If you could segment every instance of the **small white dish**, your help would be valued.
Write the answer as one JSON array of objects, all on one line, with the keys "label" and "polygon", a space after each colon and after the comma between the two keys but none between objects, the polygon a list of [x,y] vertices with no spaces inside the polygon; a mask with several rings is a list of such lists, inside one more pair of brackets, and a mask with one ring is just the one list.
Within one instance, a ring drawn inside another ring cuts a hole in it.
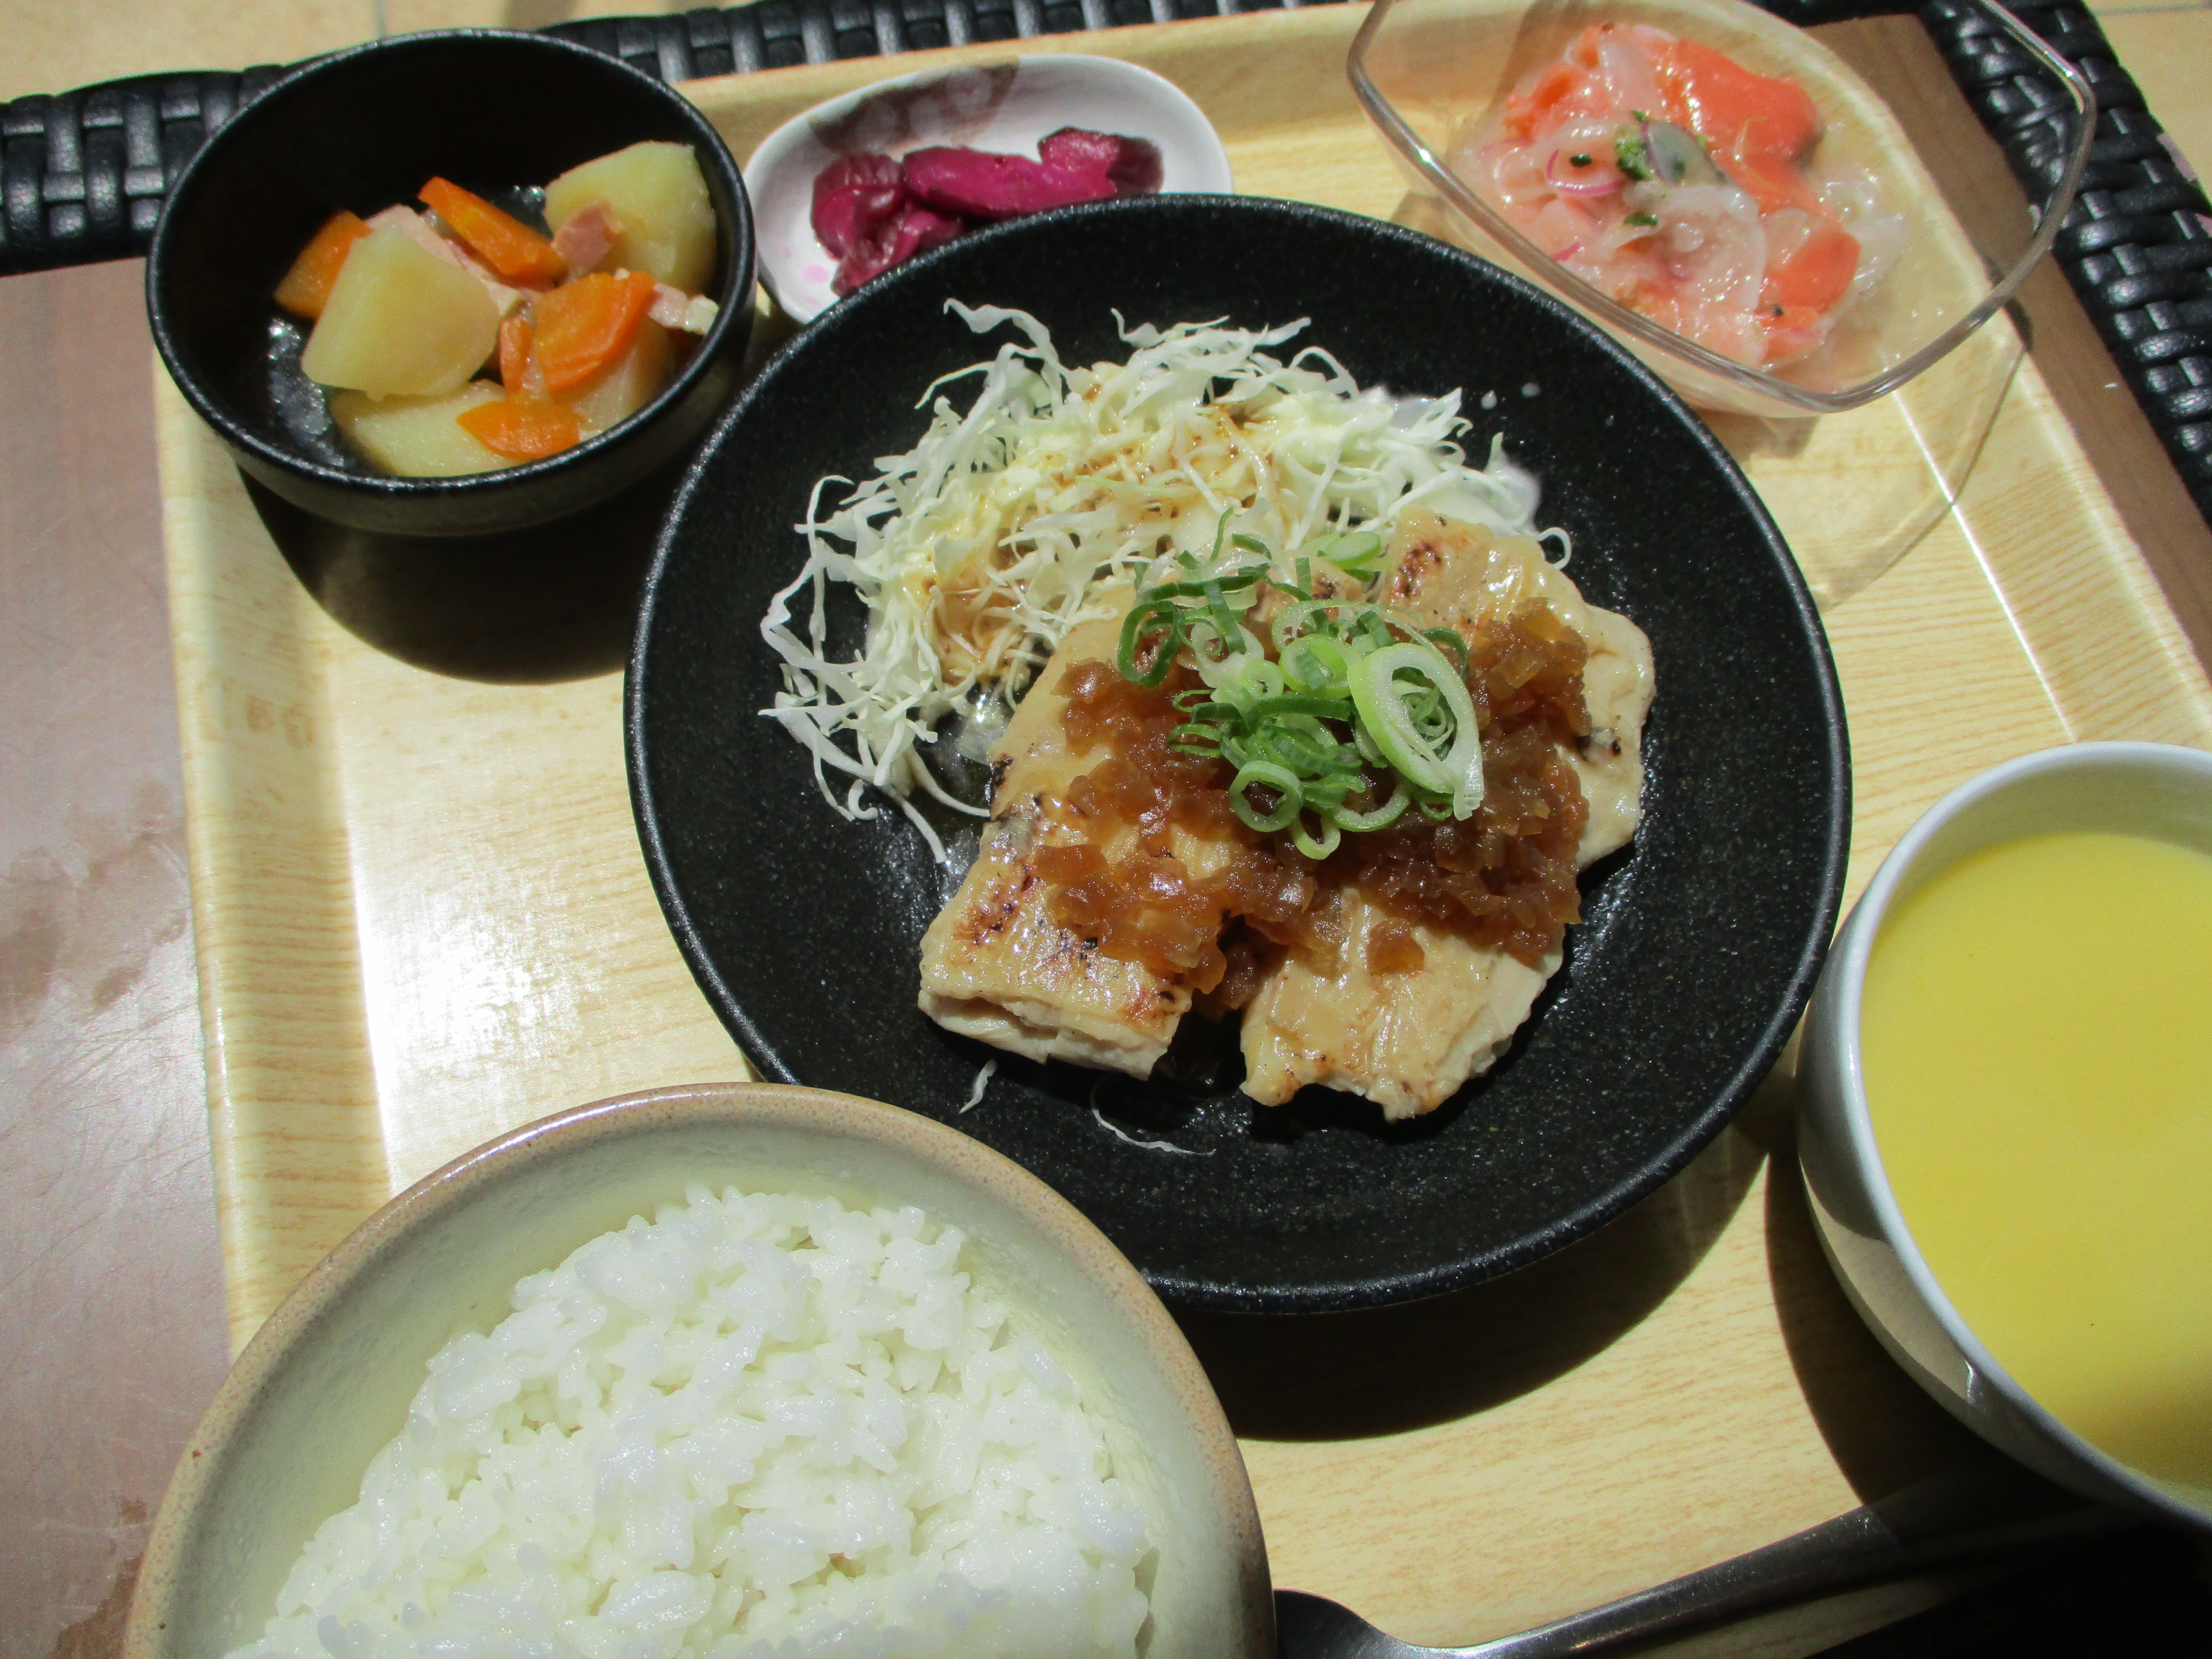
[{"label": "small white dish", "polygon": [[753,209],[761,277],[782,309],[797,322],[808,322],[839,298],[830,285],[837,261],[817,240],[811,226],[812,185],[822,170],[841,156],[874,152],[895,156],[940,143],[1035,157],[1038,141],[1060,128],[1073,126],[1149,140],[1160,150],[1164,173],[1160,193],[1224,193],[1233,189],[1229,160],[1221,140],[1196,104],[1175,84],[1148,70],[1112,58],[1080,54],[1037,54],[988,64],[923,71],[881,82],[821,104],[781,126],[758,146],[743,172]]}]

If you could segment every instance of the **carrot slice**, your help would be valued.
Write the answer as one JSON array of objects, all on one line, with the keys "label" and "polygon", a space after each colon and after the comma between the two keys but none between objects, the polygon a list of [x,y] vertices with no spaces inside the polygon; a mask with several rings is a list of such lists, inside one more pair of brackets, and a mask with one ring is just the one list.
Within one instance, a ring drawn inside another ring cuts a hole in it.
[{"label": "carrot slice", "polygon": [[459,424],[495,453],[518,460],[541,459],[573,447],[581,440],[581,423],[574,410],[547,400],[512,398],[486,401],[460,413],[456,418]]},{"label": "carrot slice", "polygon": [[617,276],[594,272],[539,296],[533,304],[534,350],[548,390],[559,392],[580,386],[622,358],[653,301],[657,284],[648,273],[631,272]]},{"label": "carrot slice", "polygon": [[482,198],[440,177],[434,177],[419,191],[417,198],[434,210],[485,264],[508,283],[556,283],[567,274],[566,264],[548,239]]},{"label": "carrot slice", "polygon": [[275,303],[288,312],[307,319],[318,319],[353,243],[369,234],[366,222],[350,211],[340,210],[329,218],[304,247],[275,290]]},{"label": "carrot slice", "polygon": [[500,376],[503,386],[512,398],[522,396],[532,340],[532,326],[527,319],[519,315],[504,319],[500,326],[498,352]]}]

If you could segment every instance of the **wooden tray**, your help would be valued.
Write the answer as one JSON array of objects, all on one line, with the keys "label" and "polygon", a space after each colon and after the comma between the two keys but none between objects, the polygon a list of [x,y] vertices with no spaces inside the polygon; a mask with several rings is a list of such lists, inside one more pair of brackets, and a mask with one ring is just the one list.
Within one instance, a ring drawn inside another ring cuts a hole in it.
[{"label": "wooden tray", "polygon": [[[495,1133],[573,1104],[641,1087],[743,1075],[745,1065],[689,977],[651,893],[628,809],[615,648],[585,678],[496,684],[430,672],[362,642],[309,596],[216,441],[164,380],[157,403],[193,890],[231,1337],[240,1346],[303,1271],[391,1194]],[[1413,1308],[1302,1321],[1188,1320],[1243,1438],[1279,1583],[1331,1595],[1410,1639],[1463,1643],[1522,1627],[1736,1553],[1840,1512],[1955,1455],[1959,1431],[1879,1353],[1844,1303],[1813,1242],[1788,1141],[1788,1080],[1781,1077],[1686,1173],[1601,1235],[1507,1280]],[[1856,781],[1851,892],[1917,813],[1958,781],[2007,757],[2070,740],[2129,736],[2212,746],[2212,694],[2189,639],[2204,641],[2203,529],[2056,273],[2043,274],[2024,312],[2036,349],[2014,369],[2010,335],[1986,407],[1949,435],[1885,404],[1817,423],[1725,427],[1823,590],[1851,726]],[[727,77],[687,88],[743,155],[789,114],[896,70],[1042,50],[1108,52],[1147,64],[1188,90],[1222,131],[1241,188],[1421,221],[1347,89],[1341,66],[1360,9],[1335,6]],[[1916,22],[1892,18],[1826,32],[1912,119],[1920,149],[2002,168]],[[1729,1651],[1803,1651],[1942,1591],[1913,1586],[1722,1642]],[[2066,391],[2097,464],[2052,392]]]}]

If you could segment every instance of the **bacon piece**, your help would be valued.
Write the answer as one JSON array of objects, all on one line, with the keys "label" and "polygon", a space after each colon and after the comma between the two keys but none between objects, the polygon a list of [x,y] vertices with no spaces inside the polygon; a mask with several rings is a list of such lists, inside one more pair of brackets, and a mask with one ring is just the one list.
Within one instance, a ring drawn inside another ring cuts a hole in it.
[{"label": "bacon piece", "polygon": [[555,233],[553,243],[572,274],[580,276],[595,269],[617,243],[624,228],[606,202],[593,202],[568,218]]},{"label": "bacon piece", "polygon": [[647,316],[664,327],[702,337],[710,331],[720,313],[716,302],[704,295],[694,296],[668,284],[659,283]]}]

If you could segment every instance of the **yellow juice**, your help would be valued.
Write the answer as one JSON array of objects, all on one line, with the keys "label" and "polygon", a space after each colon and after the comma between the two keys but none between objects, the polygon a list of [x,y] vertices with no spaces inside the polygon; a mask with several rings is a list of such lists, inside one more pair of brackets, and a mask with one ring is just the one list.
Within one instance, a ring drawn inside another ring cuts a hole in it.
[{"label": "yellow juice", "polygon": [[1885,919],[1865,981],[1860,1042],[1875,1140],[1906,1224],[1953,1305],[1998,1362],[2054,1416],[2112,1456],[2153,1477],[2212,1490],[2212,856],[2160,842],[2122,835],[2063,833],[1988,848],[1945,872]]}]

